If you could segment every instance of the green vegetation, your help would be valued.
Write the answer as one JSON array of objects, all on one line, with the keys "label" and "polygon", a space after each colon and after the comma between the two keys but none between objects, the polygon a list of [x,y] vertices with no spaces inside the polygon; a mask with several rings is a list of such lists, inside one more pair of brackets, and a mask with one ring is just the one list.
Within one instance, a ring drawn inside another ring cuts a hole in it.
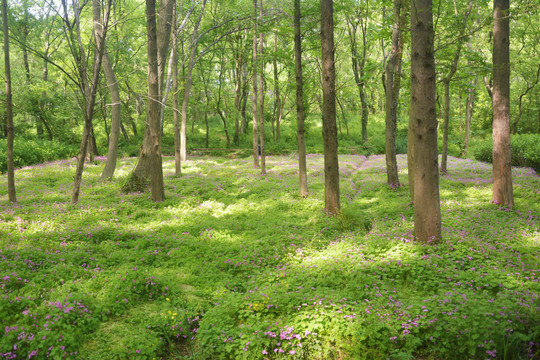
[{"label": "green vegetation", "polygon": [[308,156],[309,198],[297,197],[297,164],[294,155],[267,157],[268,176],[261,177],[248,158],[194,157],[183,164],[183,177],[175,177],[173,160],[165,157],[166,201],[154,204],[147,193],[121,194],[120,185],[133,166],[133,158],[119,161],[117,181],[100,183],[101,161],[89,165],[83,179],[81,202],[71,206],[68,194],[74,172],[74,161],[68,160],[17,170],[18,204],[6,203],[6,176],[0,177],[0,317],[1,321],[0,356],[21,358],[148,359],[388,359],[524,359],[540,357],[539,273],[540,263],[540,179],[530,168],[513,169],[516,207],[509,211],[491,204],[491,165],[450,157],[447,175],[440,177],[444,242],[437,245],[416,243],[412,238],[413,212],[406,182],[405,155],[399,155],[400,176],[405,186],[392,189],[386,185],[384,156],[340,155],[342,215],[332,218],[323,214],[323,156],[312,154]]},{"label": "green vegetation", "polygon": [[[540,172],[540,134],[520,134],[511,136],[511,160],[513,166],[529,167],[534,169],[536,172]],[[473,157],[479,161],[492,162],[493,156],[493,145],[492,140],[485,140],[475,143],[473,150]]]},{"label": "green vegetation", "polygon": [[[17,138],[14,142],[14,165],[16,168],[20,168],[41,163],[69,158],[77,155],[78,150],[75,146],[71,146],[63,143],[38,139],[31,139]],[[0,139],[0,174],[7,171],[7,151],[6,139]]]}]

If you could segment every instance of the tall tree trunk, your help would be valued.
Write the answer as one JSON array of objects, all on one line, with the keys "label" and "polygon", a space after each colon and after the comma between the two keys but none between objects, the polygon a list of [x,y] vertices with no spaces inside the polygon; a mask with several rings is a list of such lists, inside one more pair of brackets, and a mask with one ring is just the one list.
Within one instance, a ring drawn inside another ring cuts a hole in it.
[{"label": "tall tree trunk", "polygon": [[236,45],[239,47],[235,49],[234,58],[235,56],[234,75],[235,82],[234,103],[237,112],[235,115],[235,131],[233,139],[235,145],[238,146],[240,139],[240,124],[242,95],[243,81],[243,69],[244,63],[242,54],[243,46],[243,38],[241,34],[236,37],[240,43]]},{"label": "tall tree trunk", "polygon": [[241,109],[240,111],[241,115],[241,130],[240,130],[242,134],[246,134],[247,120],[246,111],[247,103],[249,92],[249,80],[247,62],[245,62],[242,69],[243,75],[242,74],[243,82],[242,86]]},{"label": "tall tree trunk", "polygon": [[[216,102],[216,110],[222,121],[224,126],[224,131],[226,136],[227,148],[230,148],[230,138],[227,126],[226,118],[224,112],[221,108],[222,90],[223,79],[224,67],[224,58],[222,58],[221,63],[219,77],[218,94],[218,98]],[[223,54],[225,54],[225,51],[223,51]]]},{"label": "tall tree trunk", "polygon": [[181,168],[181,148],[180,144],[181,140],[180,135],[180,126],[179,105],[178,82],[178,35],[177,28],[178,26],[176,12],[176,5],[173,11],[173,19],[174,23],[172,37],[172,79],[173,101],[173,110],[174,132],[174,144],[175,166],[175,175],[179,177],[182,173]]},{"label": "tall tree trunk", "polygon": [[463,39],[467,26],[467,21],[473,5],[473,1],[469,0],[468,8],[463,19],[463,24],[459,34],[459,38],[456,51],[450,71],[443,80],[444,88],[444,111],[443,134],[443,148],[441,160],[441,172],[446,175],[447,171],[448,142],[450,114],[450,83],[457,70],[461,51],[463,43],[462,37]]},{"label": "tall tree trunk", "polygon": [[280,128],[280,124],[282,115],[282,110],[280,88],[277,65],[277,31],[274,37],[274,56],[273,61],[274,83],[274,92],[275,98],[274,105],[273,128],[273,134],[275,143],[280,141],[279,137],[274,128],[274,122],[276,125],[276,130]]},{"label": "tall tree trunk", "polygon": [[465,135],[463,152],[462,153],[462,157],[467,157],[469,147],[470,131],[472,119],[474,108],[474,103],[476,90],[477,78],[474,78],[473,82],[472,87],[467,89],[466,113]]},{"label": "tall tree trunk", "polygon": [[[92,135],[92,121],[103,56],[105,39],[106,35],[111,4],[111,0],[108,0],[104,18],[99,17],[94,20],[93,29],[95,42],[94,51],[94,60],[91,79],[88,78],[87,70],[88,65],[80,34],[80,14],[78,8],[74,6],[74,20],[72,25],[67,17],[68,12],[67,7],[67,3],[63,2],[64,11],[66,15],[64,22],[65,30],[72,35],[71,39],[77,38],[78,44],[71,43],[72,54],[75,60],[81,83],[80,88],[84,101],[84,119],[85,123],[79,153],[77,158],[78,162],[76,168],[71,197],[71,203],[74,204],[78,202],[87,147]],[[94,0],[92,2],[93,12],[100,12],[100,1]],[[73,36],[73,25],[77,36]]]},{"label": "tall tree trunk", "polygon": [[190,96],[192,81],[192,74],[195,63],[195,54],[198,42],[198,33],[200,24],[205,10],[206,0],[203,0],[200,15],[193,31],[192,37],[189,49],[190,49],[190,58],[183,91],[183,99],[181,116],[180,141],[180,157],[181,161],[186,161],[187,157],[187,138],[186,134],[187,128],[187,109]]},{"label": "tall tree trunk", "polygon": [[417,240],[425,242],[439,242],[441,238],[441,219],[439,195],[439,181],[437,144],[436,93],[436,84],[434,54],[434,41],[432,5],[432,0],[411,0],[411,100],[410,121],[413,130],[414,152],[414,235]]},{"label": "tall tree trunk", "polygon": [[118,151],[118,145],[120,134],[121,112],[121,103],[118,83],[114,73],[112,65],[105,46],[102,63],[103,69],[109,90],[112,104],[111,107],[111,127],[108,146],[108,154],[106,163],[101,176],[101,180],[112,180],[116,166]]},{"label": "tall tree trunk", "polygon": [[308,196],[307,172],[305,143],[304,110],[303,84],[302,63],[301,31],[300,24],[301,17],[300,6],[300,0],[294,0],[294,50],[295,62],[296,84],[296,101],[297,123],[298,158],[299,160],[299,190],[300,196],[304,197]]},{"label": "tall tree trunk", "polygon": [[252,77],[253,87],[252,102],[253,124],[253,167],[258,169],[259,165],[259,155],[258,132],[258,116],[257,95],[258,97],[257,88],[257,65],[258,67],[257,58],[257,34],[258,30],[257,19],[257,0],[253,0],[254,12],[253,37],[253,50],[252,59],[253,65]]},{"label": "tall tree trunk", "polygon": [[338,143],[337,138],[335,93],[335,78],[334,43],[333,4],[332,0],[321,0],[321,33],[322,61],[322,77],[323,103],[322,110],[324,151],[325,187],[325,209],[330,215],[334,215],[338,214],[340,210],[339,187]]},{"label": "tall tree trunk", "polygon": [[443,80],[444,94],[443,122],[443,146],[442,150],[440,170],[442,174],[447,174],[447,167],[448,145],[448,139],[450,111],[450,81],[446,79]]},{"label": "tall tree trunk", "polygon": [[493,11],[494,20],[493,31],[493,202],[502,206],[513,207],[514,203],[512,181],[511,158],[510,131],[510,75],[509,52],[510,33],[509,30],[509,0],[494,0]]},{"label": "tall tree trunk", "polygon": [[159,76],[159,55],[158,36],[156,24],[156,17],[155,0],[146,0],[147,33],[148,43],[148,91],[147,120],[151,147],[149,152],[151,175],[151,197],[153,201],[161,202],[165,199],[164,190],[161,151],[160,126],[159,118],[160,106],[159,102],[160,96],[160,81],[163,78]]},{"label": "tall tree trunk", "polygon": [[[123,191],[144,191],[149,181],[151,185],[152,197],[153,201],[164,201],[164,191],[161,150],[161,132],[159,118],[161,81],[163,80],[164,66],[166,62],[172,22],[172,12],[174,0],[162,0],[159,17],[160,25],[156,24],[157,16],[155,6],[156,0],[146,0],[148,51],[148,100],[146,116],[147,116],[144,137],[137,164],[127,184],[123,187]],[[168,24],[160,24],[164,22]]]},{"label": "tall tree trunk", "polygon": [[[368,17],[359,11],[358,17],[354,19],[347,18],[348,31],[351,50],[351,63],[354,77],[358,90],[361,103],[361,115],[362,137],[362,143],[367,143],[367,127],[369,112],[366,96],[365,87],[365,81],[364,77],[365,73],[365,63],[367,51],[366,44],[367,46],[367,23],[363,16]],[[362,53],[361,57],[359,56],[357,38],[358,26],[360,26],[362,34]],[[365,5],[369,8],[369,3]]]},{"label": "tall tree trunk", "polygon": [[264,66],[263,49],[264,49],[262,28],[263,20],[263,0],[260,0],[260,13],[259,20],[260,24],[259,29],[259,54],[258,58],[260,59],[260,71],[259,78],[260,76],[259,97],[259,120],[260,150],[260,161],[261,175],[266,175],[266,162],[264,132],[264,90],[265,86],[264,81]]},{"label": "tall tree trunk", "polygon": [[9,45],[9,34],[7,10],[7,0],[2,0],[2,13],[3,31],[4,59],[5,75],[6,105],[7,129],[7,161],[8,183],[8,198],[9,202],[14,203],[16,202],[16,191],[15,187],[14,164],[13,156],[14,142],[13,106],[12,99],[10,62]]},{"label": "tall tree trunk", "polygon": [[399,180],[396,153],[396,138],[397,116],[398,105],[400,86],[402,50],[403,46],[403,41],[401,33],[402,19],[402,0],[394,0],[394,21],[392,33],[392,48],[386,68],[386,87],[385,120],[386,124],[385,147],[386,158],[387,180],[388,185],[393,186],[399,186]]},{"label": "tall tree trunk", "polygon": [[361,111],[362,135],[362,142],[363,144],[367,143],[367,127],[369,114],[369,110],[366,98],[365,83],[365,66],[367,51],[367,19],[361,19],[362,39],[363,43],[362,54],[362,58],[359,65],[360,77],[360,86],[359,90],[362,110]]}]

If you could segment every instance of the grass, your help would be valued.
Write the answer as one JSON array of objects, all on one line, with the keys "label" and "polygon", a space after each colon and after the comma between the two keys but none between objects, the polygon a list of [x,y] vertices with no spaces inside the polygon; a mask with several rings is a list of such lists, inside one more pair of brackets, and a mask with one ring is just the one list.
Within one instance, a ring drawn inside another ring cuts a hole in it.
[{"label": "grass", "polygon": [[441,177],[441,203],[444,242],[435,245],[418,243],[413,240],[413,208],[407,193],[405,155],[398,156],[403,187],[391,189],[385,183],[384,156],[340,155],[342,214],[331,219],[323,213],[323,155],[308,155],[310,197],[303,199],[297,195],[297,163],[294,156],[267,157],[268,176],[261,177],[249,158],[194,157],[183,164],[183,177],[173,176],[173,158],[165,158],[166,202],[153,204],[148,193],[121,194],[119,188],[136,161],[132,157],[119,161],[116,180],[111,183],[99,183],[102,158],[86,168],[79,204],[68,204],[75,163],[60,161],[21,169],[16,172],[18,205],[7,204],[7,177],[0,177],[0,332],[0,358],[164,359],[527,359],[540,357],[540,228],[540,179],[531,169],[513,168],[516,207],[511,211],[491,204],[491,165],[449,157],[448,174]]}]

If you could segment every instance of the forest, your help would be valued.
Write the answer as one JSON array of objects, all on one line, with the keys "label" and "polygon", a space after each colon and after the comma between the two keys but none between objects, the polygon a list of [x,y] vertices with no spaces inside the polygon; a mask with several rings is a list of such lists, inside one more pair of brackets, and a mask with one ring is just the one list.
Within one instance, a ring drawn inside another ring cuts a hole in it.
[{"label": "forest", "polygon": [[0,95],[0,357],[7,359],[508,359],[540,358],[540,60],[540,3],[522,0],[298,0],[284,1],[268,0],[2,0],[3,59],[0,70],[6,86]]}]

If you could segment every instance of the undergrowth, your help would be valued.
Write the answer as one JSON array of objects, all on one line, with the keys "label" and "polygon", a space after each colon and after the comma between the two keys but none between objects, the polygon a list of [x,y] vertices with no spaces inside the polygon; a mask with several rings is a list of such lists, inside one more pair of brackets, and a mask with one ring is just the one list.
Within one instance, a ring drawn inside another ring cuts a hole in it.
[{"label": "undergrowth", "polygon": [[404,154],[398,156],[402,186],[391,188],[386,185],[384,156],[340,155],[342,214],[328,218],[323,211],[323,156],[310,154],[308,158],[309,198],[298,196],[297,161],[294,155],[267,157],[268,176],[260,176],[249,158],[194,157],[183,163],[183,177],[174,176],[173,158],[164,158],[166,201],[154,204],[146,192],[123,194],[120,189],[134,165],[134,159],[120,160],[114,182],[99,182],[102,159],[86,167],[81,190],[81,202],[75,205],[68,203],[75,163],[65,160],[16,171],[18,205],[7,204],[7,177],[0,178],[0,324],[0,358],[141,359],[532,359],[539,357],[540,179],[531,169],[513,168],[516,207],[512,211],[491,204],[491,165],[449,157],[448,174],[441,177],[441,205],[444,241],[438,244],[420,244],[413,239],[413,207],[409,198]]}]

